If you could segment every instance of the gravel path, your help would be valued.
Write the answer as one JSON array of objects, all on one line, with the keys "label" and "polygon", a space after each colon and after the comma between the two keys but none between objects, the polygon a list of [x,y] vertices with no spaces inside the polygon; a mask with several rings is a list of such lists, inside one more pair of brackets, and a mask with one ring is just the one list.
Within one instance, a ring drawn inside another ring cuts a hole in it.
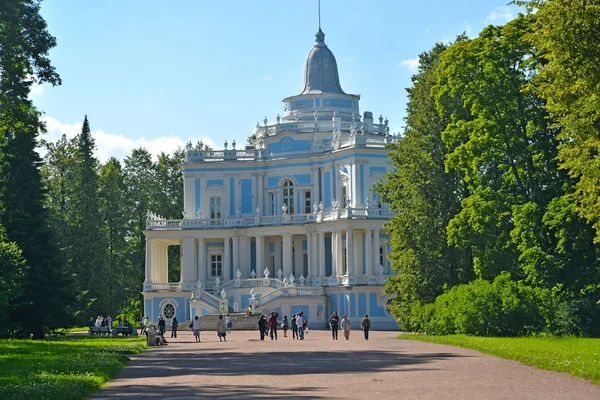
[{"label": "gravel path", "polygon": [[215,332],[202,332],[202,343],[195,343],[191,332],[180,332],[179,338],[170,340],[169,346],[162,346],[132,357],[131,363],[107,386],[98,393],[97,399],[203,399],[414,399],[575,399],[579,400],[600,399],[600,386],[566,374],[535,369],[516,362],[465,349],[435,344],[395,339],[397,332],[371,332],[371,339],[365,342],[360,331],[353,331],[349,341],[344,340],[341,332],[338,341],[332,341],[329,331],[310,331],[304,341],[291,340],[291,331],[286,339],[280,330],[278,341],[258,341],[258,332],[234,331],[224,343],[219,342]]}]

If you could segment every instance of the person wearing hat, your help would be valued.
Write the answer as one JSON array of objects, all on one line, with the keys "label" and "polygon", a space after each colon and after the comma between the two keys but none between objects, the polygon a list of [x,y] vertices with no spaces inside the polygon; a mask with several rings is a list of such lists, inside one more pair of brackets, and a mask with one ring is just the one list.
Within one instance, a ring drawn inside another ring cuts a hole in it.
[{"label": "person wearing hat", "polygon": [[274,339],[277,340],[277,329],[278,323],[277,321],[278,317],[278,313],[274,311],[271,311],[267,323],[270,329],[270,337],[272,341],[274,337]]}]

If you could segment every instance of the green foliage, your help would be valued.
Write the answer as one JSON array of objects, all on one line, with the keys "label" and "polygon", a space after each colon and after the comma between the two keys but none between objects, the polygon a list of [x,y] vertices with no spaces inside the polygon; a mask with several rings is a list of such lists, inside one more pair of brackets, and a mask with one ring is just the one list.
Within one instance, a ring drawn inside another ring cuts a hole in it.
[{"label": "green foliage", "polygon": [[75,298],[70,277],[65,274],[65,261],[58,249],[49,226],[49,219],[44,204],[45,191],[41,183],[40,158],[36,151],[38,134],[46,128],[40,120],[40,114],[33,106],[28,98],[31,86],[34,82],[60,84],[60,79],[48,57],[49,50],[56,45],[55,39],[48,33],[46,23],[39,13],[39,0],[5,0],[0,3],[0,199],[1,206],[0,222],[5,228],[6,240],[15,243],[22,252],[28,266],[27,274],[22,287],[22,300],[17,305],[13,317],[19,324],[24,335],[32,334],[35,339],[43,339],[45,330],[68,323],[74,311],[71,307]]},{"label": "green foliage", "polygon": [[0,326],[0,337],[6,337],[10,336],[15,332],[21,329],[17,319],[13,318],[17,307],[23,300],[23,283],[27,270],[27,266],[20,250],[16,244],[3,241],[0,234],[0,321],[4,321]]},{"label": "green foliage", "polygon": [[461,335],[441,336],[417,335],[400,335],[400,339],[415,340],[445,344],[467,348],[509,359],[519,361],[537,368],[567,373],[590,380],[596,384],[600,384],[600,369],[598,365],[600,361],[600,339],[586,339],[569,337],[565,338],[547,337],[523,337],[519,338],[477,337]]},{"label": "green foliage", "polygon": [[546,100],[545,108],[551,113],[557,124],[561,128],[559,154],[561,165],[577,181],[573,195],[576,200],[578,212],[593,224],[596,232],[595,241],[600,243],[600,157],[600,75],[597,70],[600,57],[600,1],[596,0],[583,1],[577,0],[536,0],[530,5],[537,7],[536,14],[537,24],[531,37],[545,57],[538,79],[537,93]]},{"label": "green foliage", "polygon": [[468,284],[454,286],[447,292],[437,297],[434,303],[422,307],[420,311],[424,314],[420,319],[423,323],[420,330],[437,334],[467,334],[485,336],[518,336],[541,332],[545,328],[547,311],[550,298],[550,292],[546,290],[533,288],[512,280],[509,273],[505,272],[496,277],[493,282],[478,279]]},{"label": "green foliage", "polygon": [[41,399],[77,399],[88,398],[125,366],[129,360],[128,355],[142,352],[145,347],[145,337],[131,338],[112,338],[71,336],[58,339],[52,338],[43,342],[38,341],[10,340],[0,341],[0,384],[3,398],[10,399],[36,398]]},{"label": "green foliage", "polygon": [[[502,26],[488,26],[474,39],[461,38],[449,46],[438,46],[421,56],[419,72],[413,77],[413,87],[408,90],[407,125],[404,136],[390,155],[396,168],[377,189],[399,214],[389,224],[392,245],[391,262],[398,274],[387,282],[386,291],[394,296],[392,310],[403,329],[444,334],[460,332],[482,335],[518,335],[544,331],[559,334],[599,335],[600,308],[595,304],[600,296],[600,265],[594,229],[582,216],[594,221],[590,214],[600,209],[597,204],[585,211],[580,182],[595,185],[586,201],[593,203],[600,173],[592,168],[597,158],[594,151],[581,158],[588,176],[561,170],[557,160],[564,159],[564,147],[576,147],[577,139],[569,136],[574,128],[560,123],[566,120],[551,105],[552,82],[547,67],[547,51],[556,51],[562,44],[542,44],[540,22],[547,18],[539,13],[520,17]],[[572,2],[547,0],[535,2],[541,10]],[[570,16],[588,18],[578,5]],[[550,29],[558,38],[561,24],[554,24]],[[595,100],[594,94],[587,92],[592,104]]]}]

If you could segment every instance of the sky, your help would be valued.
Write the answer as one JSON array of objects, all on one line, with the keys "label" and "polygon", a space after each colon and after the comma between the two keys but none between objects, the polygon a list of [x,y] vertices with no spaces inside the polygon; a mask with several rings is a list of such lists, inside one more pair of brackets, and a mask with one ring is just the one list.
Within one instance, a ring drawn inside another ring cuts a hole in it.
[{"label": "sky", "polygon": [[[223,148],[223,141],[245,143],[257,123],[266,117],[271,122],[284,113],[282,99],[300,92],[305,58],[313,45],[318,27],[317,0],[288,1],[266,0],[174,0],[170,1],[140,0],[116,1],[44,0],[41,12],[58,44],[49,55],[63,82],[61,86],[42,85],[33,87],[31,98],[44,115],[48,130],[44,139],[55,142],[63,133],[72,138],[80,132],[83,119],[87,114],[97,146],[97,157],[103,162],[112,156],[123,159],[135,148],[144,147],[153,154],[173,151],[187,142],[200,140],[216,149]],[[419,54],[432,48],[436,42],[450,42],[463,31],[473,38],[488,24],[501,25],[515,17],[520,10],[514,6],[506,6],[507,0],[435,0],[423,1],[379,0],[321,0],[321,26],[326,35],[325,41],[337,59],[341,85],[346,93],[361,94],[360,109],[389,119],[391,132],[401,132],[406,105],[406,88],[411,86],[410,78],[416,71]]]}]

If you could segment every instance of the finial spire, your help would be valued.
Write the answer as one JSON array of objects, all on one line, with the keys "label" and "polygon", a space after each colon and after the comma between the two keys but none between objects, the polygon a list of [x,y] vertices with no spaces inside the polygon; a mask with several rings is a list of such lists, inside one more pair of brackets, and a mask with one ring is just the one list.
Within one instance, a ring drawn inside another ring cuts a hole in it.
[{"label": "finial spire", "polygon": [[318,0],[318,25],[320,31],[321,29],[321,23],[320,6],[320,0]]}]

